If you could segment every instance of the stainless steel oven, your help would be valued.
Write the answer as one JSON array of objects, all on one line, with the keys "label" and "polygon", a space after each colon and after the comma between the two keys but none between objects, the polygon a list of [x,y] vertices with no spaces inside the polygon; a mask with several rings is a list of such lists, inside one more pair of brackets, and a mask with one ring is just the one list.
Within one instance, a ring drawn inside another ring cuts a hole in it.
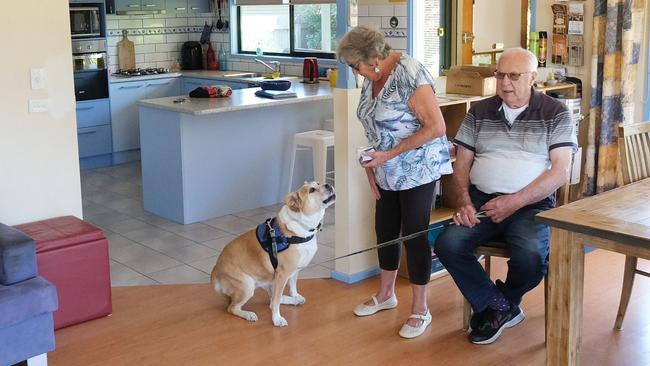
[{"label": "stainless steel oven", "polygon": [[102,6],[94,4],[85,5],[81,4],[71,4],[69,9],[70,19],[71,34],[73,38],[82,38],[103,37],[104,35],[103,24],[104,18]]},{"label": "stainless steel oven", "polygon": [[81,40],[72,42],[75,96],[77,101],[108,98],[108,76],[106,46],[106,40]]}]

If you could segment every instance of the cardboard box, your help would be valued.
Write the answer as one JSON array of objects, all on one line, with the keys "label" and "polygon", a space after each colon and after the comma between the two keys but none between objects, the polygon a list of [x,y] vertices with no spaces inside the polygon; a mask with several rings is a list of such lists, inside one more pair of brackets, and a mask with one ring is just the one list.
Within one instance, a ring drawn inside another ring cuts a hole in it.
[{"label": "cardboard box", "polygon": [[452,67],[447,74],[446,89],[446,94],[460,94],[467,95],[488,96],[496,94],[496,79],[493,74],[497,66],[480,66],[463,65]]}]

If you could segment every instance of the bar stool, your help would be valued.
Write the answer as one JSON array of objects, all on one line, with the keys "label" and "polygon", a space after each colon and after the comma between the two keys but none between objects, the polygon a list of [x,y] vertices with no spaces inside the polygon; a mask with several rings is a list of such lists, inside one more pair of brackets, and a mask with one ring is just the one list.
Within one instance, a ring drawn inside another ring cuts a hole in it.
[{"label": "bar stool", "polygon": [[330,131],[320,130],[313,130],[311,131],[296,133],[294,136],[293,148],[290,166],[289,184],[288,192],[292,191],[293,178],[296,153],[298,150],[302,151],[311,148],[312,152],[314,179],[320,183],[326,183],[326,175],[334,172],[327,172],[327,156],[328,148],[334,146],[334,133]]}]

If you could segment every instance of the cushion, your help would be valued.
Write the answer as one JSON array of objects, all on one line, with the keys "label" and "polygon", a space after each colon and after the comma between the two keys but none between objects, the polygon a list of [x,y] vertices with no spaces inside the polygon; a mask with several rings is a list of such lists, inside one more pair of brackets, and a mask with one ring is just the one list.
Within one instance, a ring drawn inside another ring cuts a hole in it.
[{"label": "cushion", "polygon": [[33,222],[15,226],[38,242],[37,253],[47,252],[48,251],[99,239],[103,239],[104,237],[102,230],[74,216],[64,216],[56,218]]},{"label": "cushion", "polygon": [[37,276],[37,271],[35,249],[35,243],[33,239],[16,229],[0,223],[0,285],[10,285]]},{"label": "cushion", "polygon": [[0,285],[0,328],[4,328],[21,322],[25,320],[44,313],[52,312],[58,308],[58,302],[56,290],[53,284],[41,277],[37,276],[28,280],[8,286]]}]

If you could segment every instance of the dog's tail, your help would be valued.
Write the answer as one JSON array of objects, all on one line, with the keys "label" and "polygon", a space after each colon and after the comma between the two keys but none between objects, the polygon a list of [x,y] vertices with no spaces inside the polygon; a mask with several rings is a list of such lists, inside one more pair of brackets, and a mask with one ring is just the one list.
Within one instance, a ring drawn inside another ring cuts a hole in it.
[{"label": "dog's tail", "polygon": [[219,293],[223,294],[223,288],[220,283],[219,278],[216,272],[216,271],[213,270],[211,274],[211,283],[215,291]]}]

